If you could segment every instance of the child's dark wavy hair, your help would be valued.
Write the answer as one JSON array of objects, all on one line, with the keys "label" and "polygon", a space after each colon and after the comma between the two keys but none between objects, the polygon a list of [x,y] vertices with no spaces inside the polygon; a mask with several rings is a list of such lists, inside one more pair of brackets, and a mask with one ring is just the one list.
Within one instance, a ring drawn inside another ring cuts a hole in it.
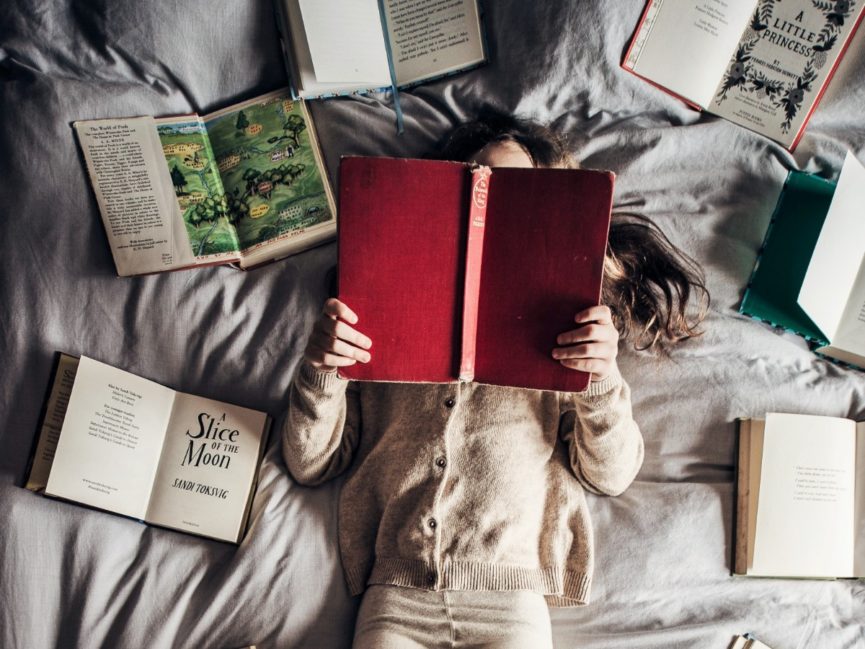
[{"label": "child's dark wavy hair", "polygon": [[[632,343],[636,349],[663,349],[668,345],[700,334],[699,326],[708,311],[709,297],[703,272],[699,264],[676,247],[656,225],[645,216],[614,211],[604,265],[602,302],[610,307],[615,324],[622,338]],[[460,125],[444,139],[437,158],[468,161],[490,143],[514,142],[523,148],[536,167],[577,168],[578,164],[566,147],[564,140],[549,128],[536,122],[486,109],[473,121]]]}]

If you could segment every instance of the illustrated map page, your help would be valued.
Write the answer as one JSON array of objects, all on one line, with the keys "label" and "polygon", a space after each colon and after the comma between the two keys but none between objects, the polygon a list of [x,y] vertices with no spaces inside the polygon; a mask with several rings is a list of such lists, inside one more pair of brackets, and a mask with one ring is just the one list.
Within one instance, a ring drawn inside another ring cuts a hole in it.
[{"label": "illustrated map page", "polygon": [[157,128],[164,155],[168,165],[169,174],[184,221],[193,254],[201,261],[215,261],[235,259],[239,256],[240,244],[233,223],[233,216],[229,213],[222,181],[204,123],[195,115],[157,119]]},{"label": "illustrated map page", "polygon": [[233,221],[242,251],[249,252],[270,243],[301,234],[309,228],[334,219],[310,135],[308,120],[301,102],[292,100],[286,93],[278,93],[227,109],[204,118],[225,191],[228,213]]}]

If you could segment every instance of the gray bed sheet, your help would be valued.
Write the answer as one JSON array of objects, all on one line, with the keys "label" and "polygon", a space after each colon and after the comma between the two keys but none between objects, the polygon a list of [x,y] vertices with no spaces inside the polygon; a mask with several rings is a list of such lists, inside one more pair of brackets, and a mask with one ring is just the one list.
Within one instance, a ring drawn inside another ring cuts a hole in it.
[{"label": "gray bed sheet", "polygon": [[[273,442],[264,462],[247,537],[239,547],[203,540],[34,495],[20,488],[55,350],[84,353],[179,389],[280,414],[312,320],[326,296],[325,272],[336,262],[333,243],[247,273],[223,267],[128,279],[116,279],[107,242],[70,125],[76,119],[208,111],[286,84],[277,35],[269,0],[188,2],[4,0],[0,7],[0,298],[4,312],[0,324],[0,644],[3,648],[96,647],[349,647],[356,606],[343,584],[335,541],[338,481],[312,490],[292,482]],[[597,570],[591,606],[552,612],[556,647],[596,649],[725,648],[735,633],[752,631],[776,649],[865,648],[865,587],[861,581],[746,580],[729,577],[732,532],[735,418],[785,410],[865,419],[865,374],[828,363],[810,352],[802,340],[740,316],[736,311],[787,170],[793,168],[836,176],[847,148],[865,160],[865,34],[860,32],[794,155],[744,129],[694,111],[618,66],[642,10],[642,0],[485,0],[490,64],[401,94],[407,130],[397,137],[389,96],[315,101],[313,113],[332,174],[341,154],[424,155],[454,125],[487,104],[550,122],[565,134],[583,165],[617,172],[616,204],[654,219],[706,268],[713,303],[703,336],[680,346],[668,359],[624,350],[620,367],[633,388],[635,413],[647,442],[646,462],[632,487],[619,498],[590,497],[597,544]]]}]

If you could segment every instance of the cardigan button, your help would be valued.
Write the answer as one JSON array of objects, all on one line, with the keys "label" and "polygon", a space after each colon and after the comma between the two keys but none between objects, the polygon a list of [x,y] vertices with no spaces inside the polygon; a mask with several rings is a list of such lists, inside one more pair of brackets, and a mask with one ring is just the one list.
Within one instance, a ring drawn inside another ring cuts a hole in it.
[{"label": "cardigan button", "polygon": [[446,457],[440,457],[435,460],[435,464],[440,468],[444,468],[446,466],[447,462],[445,458]]},{"label": "cardigan button", "polygon": [[444,403],[444,405],[448,408],[453,408],[455,405],[456,401],[452,398],[448,398]]},{"label": "cardigan button", "polygon": [[435,583],[437,578],[437,576],[435,572],[429,572],[427,575],[426,579],[427,583],[431,585]]},{"label": "cardigan button", "polygon": [[428,521],[428,525],[431,529],[435,529],[437,526],[437,522],[435,518],[430,518]]}]

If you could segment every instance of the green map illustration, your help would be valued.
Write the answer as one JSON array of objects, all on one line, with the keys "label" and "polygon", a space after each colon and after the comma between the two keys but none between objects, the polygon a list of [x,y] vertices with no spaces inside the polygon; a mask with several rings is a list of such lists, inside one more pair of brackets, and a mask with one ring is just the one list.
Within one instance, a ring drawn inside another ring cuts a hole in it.
[{"label": "green map illustration", "polygon": [[239,251],[241,247],[232,221],[233,215],[229,215],[222,182],[204,125],[197,118],[187,121],[173,121],[168,124],[161,123],[157,128],[168,165],[169,171],[183,216],[193,253],[197,256]]},{"label": "green map illustration", "polygon": [[249,103],[206,119],[159,125],[159,134],[194,252],[198,256],[248,249],[271,240],[296,233],[334,218],[311,144],[306,121],[299,102],[279,96],[256,103]]}]

